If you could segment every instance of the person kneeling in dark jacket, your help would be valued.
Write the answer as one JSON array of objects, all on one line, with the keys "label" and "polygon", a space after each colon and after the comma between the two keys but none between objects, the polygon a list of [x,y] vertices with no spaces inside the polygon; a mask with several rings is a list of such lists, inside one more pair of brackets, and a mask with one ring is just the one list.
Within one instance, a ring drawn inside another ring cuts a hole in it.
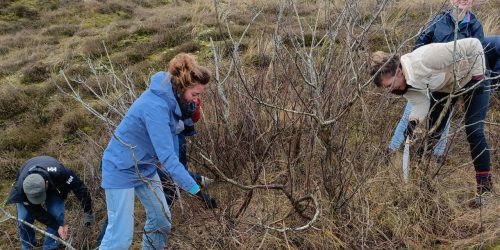
[{"label": "person kneeling in dark jacket", "polygon": [[[6,204],[17,204],[17,209],[18,219],[26,222],[32,225],[36,219],[47,226],[47,232],[64,240],[68,239],[68,225],[65,225],[64,218],[64,201],[67,197],[68,193],[72,191],[80,201],[84,212],[84,224],[88,226],[93,223],[94,217],[92,211],[91,198],[87,187],[72,170],[68,169],[64,165],[54,158],[49,156],[39,156],[31,159],[24,163],[18,172],[15,182],[7,200]],[[20,236],[22,249],[29,249],[36,246],[35,235],[34,229],[18,220],[18,229]],[[60,243],[46,235],[44,243],[43,249],[56,249]],[[45,204],[45,209],[41,206]]]}]

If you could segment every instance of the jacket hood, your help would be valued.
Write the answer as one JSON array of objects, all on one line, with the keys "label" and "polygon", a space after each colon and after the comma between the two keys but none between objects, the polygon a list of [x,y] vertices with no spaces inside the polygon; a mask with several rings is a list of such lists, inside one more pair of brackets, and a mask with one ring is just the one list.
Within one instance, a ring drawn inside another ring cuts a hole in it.
[{"label": "jacket hood", "polygon": [[180,107],[176,99],[170,79],[171,77],[169,73],[167,72],[160,71],[151,76],[151,79],[149,89],[152,93],[156,95],[166,101],[168,105],[174,112],[177,116],[181,117],[182,115]]}]

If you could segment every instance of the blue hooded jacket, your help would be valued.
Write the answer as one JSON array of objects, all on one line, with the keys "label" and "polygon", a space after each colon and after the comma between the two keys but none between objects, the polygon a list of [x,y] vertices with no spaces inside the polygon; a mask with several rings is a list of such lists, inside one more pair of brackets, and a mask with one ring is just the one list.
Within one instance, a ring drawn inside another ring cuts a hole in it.
[{"label": "blue hooded jacket", "polygon": [[173,91],[168,72],[158,72],[151,77],[151,83],[149,87],[131,106],[115,132],[103,154],[102,165],[102,187],[106,189],[121,188],[131,188],[143,184],[141,178],[146,179],[153,177],[157,170],[156,163],[159,161],[165,170],[182,189],[192,194],[199,192],[199,187],[180,162],[178,156],[179,148],[177,135],[182,131],[181,111]]},{"label": "blue hooded jacket", "polygon": [[[430,24],[419,36],[416,41],[415,45],[415,49],[421,46],[432,43],[437,43],[450,42],[454,40],[455,22],[450,10],[438,15],[432,20]],[[464,19],[465,20],[460,21],[458,27],[458,39],[469,38],[473,37],[479,39],[484,46],[484,35],[483,28],[481,24],[476,18],[474,14],[470,10]]]}]

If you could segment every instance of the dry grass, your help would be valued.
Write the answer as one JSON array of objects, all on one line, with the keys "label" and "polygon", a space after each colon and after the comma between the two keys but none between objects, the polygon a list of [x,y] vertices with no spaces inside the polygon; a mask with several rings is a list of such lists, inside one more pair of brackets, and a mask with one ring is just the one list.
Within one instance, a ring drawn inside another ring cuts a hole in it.
[{"label": "dry grass", "polygon": [[[208,154],[225,175],[244,184],[283,183],[296,199],[307,194],[315,195],[320,205],[320,218],[307,231],[283,233],[267,229],[260,224],[276,227],[296,227],[306,223],[281,191],[266,190],[244,191],[221,180],[208,190],[218,200],[222,208],[212,211],[203,209],[197,201],[184,195],[183,214],[178,203],[173,206],[174,226],[169,242],[169,249],[302,249],[475,248],[484,243],[487,247],[499,247],[500,201],[497,194],[490,205],[480,210],[468,208],[467,203],[473,196],[474,184],[472,167],[459,111],[452,128],[457,134],[450,149],[448,160],[436,178],[432,175],[439,167],[432,161],[428,164],[411,163],[415,168],[411,183],[406,188],[401,181],[401,155],[393,155],[391,165],[385,162],[382,155],[402,108],[402,101],[385,98],[371,88],[365,88],[343,117],[330,126],[321,126],[311,117],[276,110],[252,102],[251,95],[281,107],[308,112],[316,110],[314,100],[298,69],[303,68],[292,46],[305,46],[304,52],[323,35],[312,30],[319,8],[318,29],[322,33],[328,26],[327,19],[338,16],[345,1],[331,1],[331,5],[309,0],[295,1],[304,31],[304,41],[295,38],[301,33],[294,12],[287,8],[282,20],[283,53],[276,57],[273,37],[278,10],[276,2],[257,0],[222,2],[220,8],[219,25],[213,1],[165,1],[155,0],[113,1],[52,1],[43,6],[42,1],[2,1],[0,15],[0,164],[7,180],[0,183],[0,198],[4,198],[17,168],[24,160],[39,154],[49,154],[57,157],[79,172],[91,189],[98,224],[87,230],[81,224],[78,202],[72,197],[67,204],[67,220],[73,229],[73,241],[76,247],[86,249],[93,246],[106,212],[100,181],[100,156],[109,138],[105,125],[54,88],[65,83],[58,73],[62,68],[74,84],[80,79],[94,89],[111,77],[100,67],[95,78],[84,60],[89,56],[99,63],[106,62],[104,42],[120,78],[126,71],[139,92],[152,72],[164,69],[168,61],[179,52],[193,52],[202,63],[214,69],[210,38],[220,50],[222,75],[229,71],[233,41],[237,41],[258,11],[262,11],[248,30],[240,45],[241,72],[232,72],[224,86],[229,102],[229,120],[225,122],[223,101],[214,83],[203,97],[203,118],[197,127],[200,134],[190,142],[192,168],[203,174],[213,175],[197,152]],[[371,51],[392,49],[415,34],[447,1],[391,1],[361,41],[359,49],[349,50],[377,7],[375,1],[362,1],[350,15],[358,25],[340,27],[332,55],[334,68],[330,70],[321,99],[325,119],[335,117],[355,94],[356,84],[366,80],[365,57]],[[499,96],[494,94],[487,120],[492,123],[486,126],[496,177],[500,143]],[[475,10],[487,34],[499,33],[498,4],[491,0]],[[0,223],[0,248],[13,248],[19,246],[15,229],[10,223]],[[92,99],[93,93],[80,83],[77,87],[84,98],[100,113],[108,112],[106,105]],[[138,249],[145,212],[137,205],[134,249]],[[304,202],[298,205],[305,209],[304,216],[312,215],[312,205]],[[324,52],[330,40],[326,39],[316,48]],[[400,49],[410,51],[413,45],[411,41]],[[353,72],[360,74],[357,81],[353,79]],[[334,16],[322,11],[332,9]],[[111,93],[113,100],[121,93]]]}]

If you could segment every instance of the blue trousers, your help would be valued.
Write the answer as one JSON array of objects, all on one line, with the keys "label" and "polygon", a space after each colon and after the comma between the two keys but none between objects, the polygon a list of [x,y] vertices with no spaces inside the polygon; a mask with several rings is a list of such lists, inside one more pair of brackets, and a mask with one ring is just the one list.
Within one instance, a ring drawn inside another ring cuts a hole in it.
[{"label": "blue trousers", "polygon": [[[45,203],[48,213],[52,215],[61,225],[64,225],[64,200],[57,196],[48,194]],[[20,237],[22,250],[32,249],[36,246],[35,233],[34,229],[20,222],[17,223],[18,230]],[[25,206],[21,203],[17,203],[17,212],[18,218],[23,220],[33,225],[35,218],[29,214]],[[50,250],[58,248],[59,243],[55,240],[50,237],[46,236],[44,241],[43,248],[45,250]],[[49,227],[47,227],[46,231],[58,237],[57,229],[53,229]]]},{"label": "blue trousers", "polygon": [[[409,122],[409,116],[412,110],[412,105],[407,102],[403,115],[398,123],[391,140],[389,147],[390,150],[394,151],[400,148],[401,144],[405,141],[404,132]],[[437,156],[442,156],[446,150],[448,133],[449,133],[450,123],[447,119],[448,121],[442,133],[439,141],[435,147],[433,153]]]},{"label": "blue trousers", "polygon": [[[163,186],[163,189],[166,201],[169,208],[172,204],[176,195],[175,190],[171,187]],[[100,233],[98,237],[97,244],[100,244],[106,232],[106,230],[108,223],[108,219],[106,219],[103,225]],[[163,171],[158,170],[158,174],[162,183],[165,183],[170,177]],[[189,172],[189,174],[197,181],[195,182],[201,183],[201,175],[195,173]]]},{"label": "blue trousers", "polygon": [[105,189],[107,210],[108,210],[108,222],[104,236],[98,249],[105,250],[114,250],[129,249],[133,239],[134,219],[134,194],[139,198],[146,212],[146,222],[144,228],[144,233],[142,239],[142,249],[164,249],[167,243],[168,235],[171,229],[171,217],[169,208],[166,202],[158,175],[155,175],[149,182],[133,188],[123,189]]}]

